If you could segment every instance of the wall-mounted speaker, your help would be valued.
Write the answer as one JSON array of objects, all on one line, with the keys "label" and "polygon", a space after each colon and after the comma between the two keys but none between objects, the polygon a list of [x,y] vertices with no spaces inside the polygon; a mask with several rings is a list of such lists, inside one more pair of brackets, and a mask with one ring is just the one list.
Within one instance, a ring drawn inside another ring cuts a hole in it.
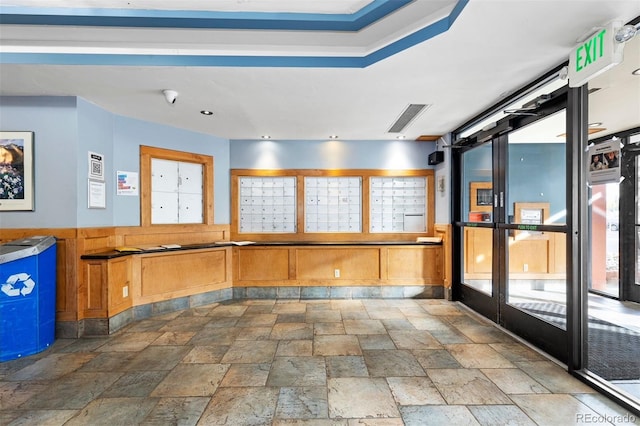
[{"label": "wall-mounted speaker", "polygon": [[443,162],[444,160],[444,151],[434,151],[433,153],[429,154],[428,159],[428,164],[431,165],[436,165]]}]

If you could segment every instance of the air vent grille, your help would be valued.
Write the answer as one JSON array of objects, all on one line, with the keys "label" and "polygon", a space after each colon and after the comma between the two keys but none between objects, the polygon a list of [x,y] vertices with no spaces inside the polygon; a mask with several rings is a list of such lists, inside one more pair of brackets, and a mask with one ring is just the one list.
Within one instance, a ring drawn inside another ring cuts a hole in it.
[{"label": "air vent grille", "polygon": [[402,132],[405,127],[419,114],[429,105],[426,104],[409,104],[396,121],[390,128],[387,133],[398,133]]}]

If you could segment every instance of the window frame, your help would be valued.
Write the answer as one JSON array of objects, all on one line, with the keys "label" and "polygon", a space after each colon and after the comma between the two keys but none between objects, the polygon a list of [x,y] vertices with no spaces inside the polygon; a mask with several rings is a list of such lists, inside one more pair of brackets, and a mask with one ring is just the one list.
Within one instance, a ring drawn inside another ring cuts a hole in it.
[{"label": "window frame", "polygon": [[203,223],[191,223],[187,225],[214,225],[213,204],[214,196],[213,192],[214,184],[214,176],[213,172],[214,160],[212,156],[200,154],[140,145],[140,182],[141,186],[140,207],[140,222],[142,227],[159,226],[185,226],[185,224],[155,224],[151,223],[152,180],[151,176],[152,172],[152,159],[159,159],[180,162],[186,162],[198,164],[202,166],[203,191],[202,195],[203,203]]}]

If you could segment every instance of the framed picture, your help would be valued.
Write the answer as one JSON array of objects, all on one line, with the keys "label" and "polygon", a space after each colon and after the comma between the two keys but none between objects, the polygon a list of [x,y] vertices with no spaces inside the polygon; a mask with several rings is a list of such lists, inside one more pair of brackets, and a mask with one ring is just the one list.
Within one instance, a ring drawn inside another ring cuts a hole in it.
[{"label": "framed picture", "polygon": [[33,150],[34,132],[9,132],[1,131],[0,136],[0,211],[34,211],[34,161]]}]

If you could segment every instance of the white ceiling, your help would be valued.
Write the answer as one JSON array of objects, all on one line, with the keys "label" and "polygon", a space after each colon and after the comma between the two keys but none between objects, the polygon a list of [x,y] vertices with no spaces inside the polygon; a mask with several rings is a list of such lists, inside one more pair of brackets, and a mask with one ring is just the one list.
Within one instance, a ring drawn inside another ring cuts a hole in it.
[{"label": "white ceiling", "polygon": [[[640,0],[601,1],[593,0],[441,0],[416,0],[373,21],[358,30],[325,30],[321,19],[336,21],[367,8],[399,0],[212,0],[172,1],[76,0],[64,2],[67,9],[56,9],[57,1],[35,0],[4,0],[0,15],[14,9],[27,15],[45,8],[57,25],[0,25],[0,95],[33,95],[78,96],[116,114],[233,139],[257,139],[266,134],[281,140],[322,140],[333,134],[345,140],[391,140],[397,135],[386,132],[410,103],[431,105],[404,129],[407,138],[445,134],[518,88],[568,59],[569,51],[594,28],[615,20],[627,22],[640,15]],[[152,22],[148,18],[186,16],[183,28],[99,26],[84,26],[62,21],[58,16],[111,15],[107,6],[124,16],[133,10],[135,24]],[[627,105],[624,126],[631,121],[640,126],[640,77],[630,77],[628,87],[609,91],[617,98],[631,99],[631,110]],[[197,28],[191,23],[215,20],[220,12],[238,14],[241,18],[236,28]],[[640,36],[625,48],[625,68],[640,68]],[[303,14],[310,14],[319,26],[316,30],[291,29],[291,16],[274,12],[293,12],[293,23]],[[610,129],[615,128],[612,99],[606,98],[599,113],[613,117],[599,119]],[[252,19],[268,16],[274,29],[251,28]],[[164,101],[162,89],[174,89],[180,94],[173,106]],[[200,110],[212,110],[213,116],[200,115]],[[0,123],[1,128],[11,128],[10,123]]]}]

